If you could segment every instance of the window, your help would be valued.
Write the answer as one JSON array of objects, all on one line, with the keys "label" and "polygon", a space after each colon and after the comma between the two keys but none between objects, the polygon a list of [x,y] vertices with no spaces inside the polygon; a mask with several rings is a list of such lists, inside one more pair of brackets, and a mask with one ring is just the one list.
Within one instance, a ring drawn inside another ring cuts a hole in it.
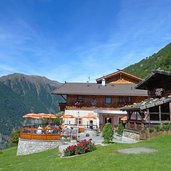
[{"label": "window", "polygon": [[81,125],[82,123],[82,118],[76,118],[76,124]]},{"label": "window", "polygon": [[125,100],[124,97],[119,97],[118,100],[118,104],[125,104]]},{"label": "window", "polygon": [[132,111],[131,118],[129,119],[134,120],[142,120],[142,118],[139,112],[138,111],[134,111],[133,113]]},{"label": "window", "polygon": [[131,104],[133,103],[133,101],[132,97],[128,97],[128,103]]},{"label": "window", "polygon": [[96,106],[97,102],[96,103],[96,98],[92,98],[91,103],[92,106]]},{"label": "window", "polygon": [[105,104],[112,104],[112,97],[110,96],[106,96],[105,99]]},{"label": "window", "polygon": [[76,101],[77,102],[83,102],[84,101],[84,97],[82,96],[77,96]]}]

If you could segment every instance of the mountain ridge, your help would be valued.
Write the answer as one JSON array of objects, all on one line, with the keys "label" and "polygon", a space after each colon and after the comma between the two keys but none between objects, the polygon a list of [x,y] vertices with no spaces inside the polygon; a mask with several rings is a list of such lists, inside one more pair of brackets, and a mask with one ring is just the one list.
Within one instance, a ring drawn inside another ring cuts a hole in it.
[{"label": "mountain ridge", "polygon": [[0,77],[0,129],[0,133],[7,135],[11,133],[12,129],[14,129],[18,128],[21,124],[23,115],[30,112],[45,113],[56,113],[59,111],[58,102],[63,100],[60,96],[52,95],[51,92],[60,86],[61,86],[61,83],[49,79],[45,77],[39,76],[35,76],[18,73],[13,73],[15,74],[11,74],[4,76]]},{"label": "mountain ridge", "polygon": [[154,70],[159,69],[169,71],[171,71],[171,42],[164,47],[160,49],[157,53],[155,53],[152,55],[143,59],[140,61],[125,68],[123,70],[131,74],[133,74],[139,77],[144,78]]}]

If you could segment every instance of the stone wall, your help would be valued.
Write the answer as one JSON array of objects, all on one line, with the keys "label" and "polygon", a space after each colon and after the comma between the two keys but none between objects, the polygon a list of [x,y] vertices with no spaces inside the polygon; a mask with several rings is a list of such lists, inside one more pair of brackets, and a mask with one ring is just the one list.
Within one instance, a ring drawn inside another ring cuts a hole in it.
[{"label": "stone wall", "polygon": [[139,139],[140,141],[140,134],[137,132],[133,132],[126,130],[124,130],[123,135],[124,136],[130,138],[131,138],[138,141]]},{"label": "stone wall", "polygon": [[59,140],[45,141],[47,140],[30,140],[22,139],[20,138],[19,140],[17,152],[17,155],[25,155],[29,154],[36,153],[50,149],[53,149],[58,147],[61,143]]}]

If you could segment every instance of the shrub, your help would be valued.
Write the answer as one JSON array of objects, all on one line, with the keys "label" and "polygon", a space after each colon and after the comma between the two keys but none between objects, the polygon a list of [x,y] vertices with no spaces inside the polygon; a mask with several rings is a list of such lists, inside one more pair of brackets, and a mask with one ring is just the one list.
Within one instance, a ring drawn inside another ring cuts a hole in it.
[{"label": "shrub", "polygon": [[159,132],[160,130],[160,126],[158,124],[156,127],[156,131]]},{"label": "shrub", "polygon": [[20,134],[20,130],[15,130],[15,132],[14,130],[10,136],[10,143],[11,145],[15,145],[18,144]]},{"label": "shrub", "polygon": [[149,133],[151,133],[156,132],[156,128],[152,127],[153,128],[149,128]]},{"label": "shrub", "polygon": [[112,141],[113,137],[113,129],[111,124],[110,123],[106,123],[103,129],[103,131],[104,143],[110,143],[108,142]]},{"label": "shrub", "polygon": [[124,130],[124,126],[123,123],[120,123],[118,129],[118,134],[122,135]]},{"label": "shrub", "polygon": [[91,135],[88,133],[86,133],[86,137],[89,137]]},{"label": "shrub", "polygon": [[88,140],[88,141],[86,140],[78,141],[77,145],[68,146],[64,151],[64,156],[70,156],[79,154],[83,154],[89,152],[94,151],[96,148],[94,144],[93,142],[92,144],[92,139]]},{"label": "shrub", "polygon": [[170,128],[170,124],[165,124],[167,125],[163,125],[163,130],[168,131]]}]

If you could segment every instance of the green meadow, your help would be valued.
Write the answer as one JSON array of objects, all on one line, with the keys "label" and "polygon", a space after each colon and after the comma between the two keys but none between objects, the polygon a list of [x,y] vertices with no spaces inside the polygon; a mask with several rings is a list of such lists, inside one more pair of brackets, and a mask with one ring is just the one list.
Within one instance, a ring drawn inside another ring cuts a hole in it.
[{"label": "green meadow", "polygon": [[[105,146],[97,146],[96,150],[90,153],[85,153],[87,154],[68,158],[60,158],[59,155],[58,150],[56,149],[51,150],[35,154],[24,156],[16,156],[16,147],[11,148],[4,150],[0,154],[0,171],[60,171],[104,171],[171,171],[171,136],[163,136],[149,140],[144,141],[134,144],[118,144],[116,143]],[[117,150],[120,149],[128,148],[131,147],[147,147],[152,148],[158,151],[153,153],[131,154],[126,154],[118,153]]]}]

